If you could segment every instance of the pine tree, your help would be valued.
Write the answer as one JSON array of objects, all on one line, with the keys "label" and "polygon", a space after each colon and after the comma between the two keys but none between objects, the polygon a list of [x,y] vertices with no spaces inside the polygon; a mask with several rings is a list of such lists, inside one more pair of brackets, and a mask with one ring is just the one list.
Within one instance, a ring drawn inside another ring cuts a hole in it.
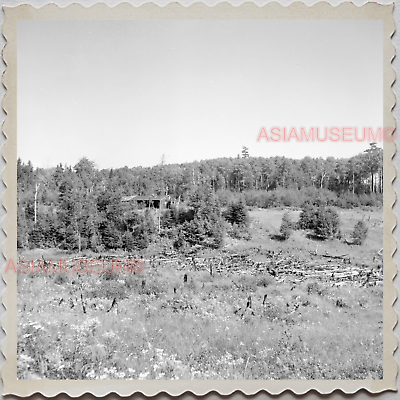
[{"label": "pine tree", "polygon": [[225,218],[229,223],[234,224],[241,227],[247,227],[249,224],[249,214],[247,208],[243,199],[242,198],[239,202],[235,202],[230,204],[225,214]]},{"label": "pine tree", "polygon": [[339,216],[336,211],[330,208],[319,207],[317,214],[317,223],[314,229],[315,234],[323,239],[327,239],[337,237],[339,233]]},{"label": "pine tree", "polygon": [[353,244],[358,245],[362,245],[365,241],[367,237],[368,229],[365,223],[362,220],[357,222],[351,235],[353,240]]},{"label": "pine tree", "polygon": [[280,234],[284,240],[287,240],[290,236],[292,232],[292,224],[288,212],[285,212],[282,218],[282,220],[280,228]]},{"label": "pine tree", "polygon": [[223,242],[223,226],[221,222],[221,212],[218,200],[209,187],[203,186],[200,187],[192,193],[189,203],[194,212],[194,216],[193,220],[184,222],[181,228],[181,234],[185,241],[192,245],[201,245],[206,247],[217,248],[221,246]]}]

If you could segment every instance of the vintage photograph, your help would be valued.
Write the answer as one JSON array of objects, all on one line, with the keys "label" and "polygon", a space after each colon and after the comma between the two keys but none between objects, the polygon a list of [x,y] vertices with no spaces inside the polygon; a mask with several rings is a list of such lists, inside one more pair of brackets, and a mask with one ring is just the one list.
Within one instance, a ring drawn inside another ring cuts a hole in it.
[{"label": "vintage photograph", "polygon": [[17,380],[266,380],[294,380],[381,381],[384,373],[384,197],[387,185],[383,152],[394,143],[393,129],[384,122],[384,34],[381,20],[202,19],[169,18],[121,20],[19,20],[17,28],[17,233],[16,237],[17,259],[7,263],[6,273],[17,276]]}]

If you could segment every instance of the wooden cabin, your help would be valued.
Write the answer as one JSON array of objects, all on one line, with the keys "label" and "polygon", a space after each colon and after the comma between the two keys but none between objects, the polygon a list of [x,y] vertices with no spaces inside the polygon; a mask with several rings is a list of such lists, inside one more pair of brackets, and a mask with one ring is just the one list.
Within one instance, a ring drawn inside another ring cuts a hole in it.
[{"label": "wooden cabin", "polygon": [[121,201],[125,203],[134,203],[140,208],[153,208],[157,209],[161,208],[165,209],[166,208],[170,208],[171,203],[171,199],[169,195],[145,195],[141,196],[137,195],[130,196],[122,197]]}]

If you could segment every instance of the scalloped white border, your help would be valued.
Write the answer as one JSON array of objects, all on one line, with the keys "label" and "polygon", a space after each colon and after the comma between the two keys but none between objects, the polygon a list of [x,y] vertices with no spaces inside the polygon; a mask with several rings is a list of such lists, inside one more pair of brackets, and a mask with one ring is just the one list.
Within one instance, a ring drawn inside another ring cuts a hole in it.
[{"label": "scalloped white border", "polygon": [[[250,2],[237,7],[223,2],[211,7],[201,3],[195,3],[187,7],[174,3],[161,7],[149,2],[138,7],[124,2],[112,8],[101,2],[88,8],[76,3],[63,8],[51,4],[37,9],[29,5],[23,5],[13,8],[3,7],[5,14],[3,34],[7,42],[3,50],[3,58],[7,67],[2,79],[7,91],[2,104],[7,116],[2,129],[7,140],[1,152],[7,164],[2,177],[7,188],[3,197],[3,204],[7,211],[3,224],[3,230],[7,236],[3,248],[5,259],[16,259],[16,166],[17,108],[16,89],[17,85],[16,66],[16,28],[18,19],[113,19],[117,20],[128,19],[302,19],[378,19],[383,21],[384,35],[384,126],[396,126],[392,113],[396,100],[392,88],[396,76],[391,62],[395,55],[395,50],[391,40],[395,28],[392,14],[393,6],[373,3],[357,6],[352,3],[342,3],[335,7],[323,1],[310,7],[298,1],[286,7],[274,2],[260,7]],[[392,208],[397,198],[392,183],[397,174],[392,159],[396,152],[395,142],[384,142],[384,326],[384,380],[342,381],[323,381],[319,380],[307,381],[284,380],[278,381],[251,380],[241,381],[216,380],[168,381],[68,381],[16,380],[16,346],[17,342],[16,274],[2,275],[7,287],[3,295],[3,303],[7,310],[2,320],[2,326],[6,333],[2,348],[6,361],[2,368],[3,394],[27,396],[38,392],[49,398],[63,392],[74,398],[88,392],[96,396],[104,396],[113,392],[125,397],[137,391],[150,397],[162,392],[175,396],[188,392],[202,396],[214,390],[223,396],[238,391],[250,396],[264,390],[271,394],[279,394],[286,390],[301,394],[314,390],[325,395],[339,389],[346,393],[354,393],[363,388],[374,394],[387,390],[396,390],[396,379],[398,367],[393,355],[397,347],[397,339],[393,331],[398,319],[393,306],[398,295],[393,282],[397,270],[392,256],[396,250],[396,242],[393,235],[396,219]]]}]

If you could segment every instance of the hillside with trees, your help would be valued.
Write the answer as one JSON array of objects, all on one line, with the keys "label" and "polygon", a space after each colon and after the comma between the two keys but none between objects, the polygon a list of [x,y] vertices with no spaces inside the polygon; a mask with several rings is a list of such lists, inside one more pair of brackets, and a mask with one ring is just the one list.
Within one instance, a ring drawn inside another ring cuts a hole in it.
[{"label": "hillside with trees", "polygon": [[[58,165],[54,168],[34,168],[30,162],[25,163],[19,158],[17,166],[18,200],[18,248],[47,248],[56,247],[69,250],[144,249],[168,229],[168,235],[173,236],[176,247],[195,244],[202,241],[212,248],[220,246],[223,236],[221,221],[224,211],[229,210],[231,219],[236,211],[232,205],[243,203],[249,207],[269,208],[274,207],[300,207],[306,202],[316,201],[327,206],[350,208],[362,206],[382,206],[383,180],[383,151],[372,142],[367,151],[349,159],[338,159],[330,157],[326,159],[308,157],[298,160],[281,157],[266,158],[249,156],[247,147],[243,150],[242,157],[196,161],[189,163],[113,169],[97,169],[92,161],[84,157],[74,167]],[[169,194],[173,203],[172,209],[164,210],[158,226],[149,210],[127,211],[121,200],[124,196]]]}]

